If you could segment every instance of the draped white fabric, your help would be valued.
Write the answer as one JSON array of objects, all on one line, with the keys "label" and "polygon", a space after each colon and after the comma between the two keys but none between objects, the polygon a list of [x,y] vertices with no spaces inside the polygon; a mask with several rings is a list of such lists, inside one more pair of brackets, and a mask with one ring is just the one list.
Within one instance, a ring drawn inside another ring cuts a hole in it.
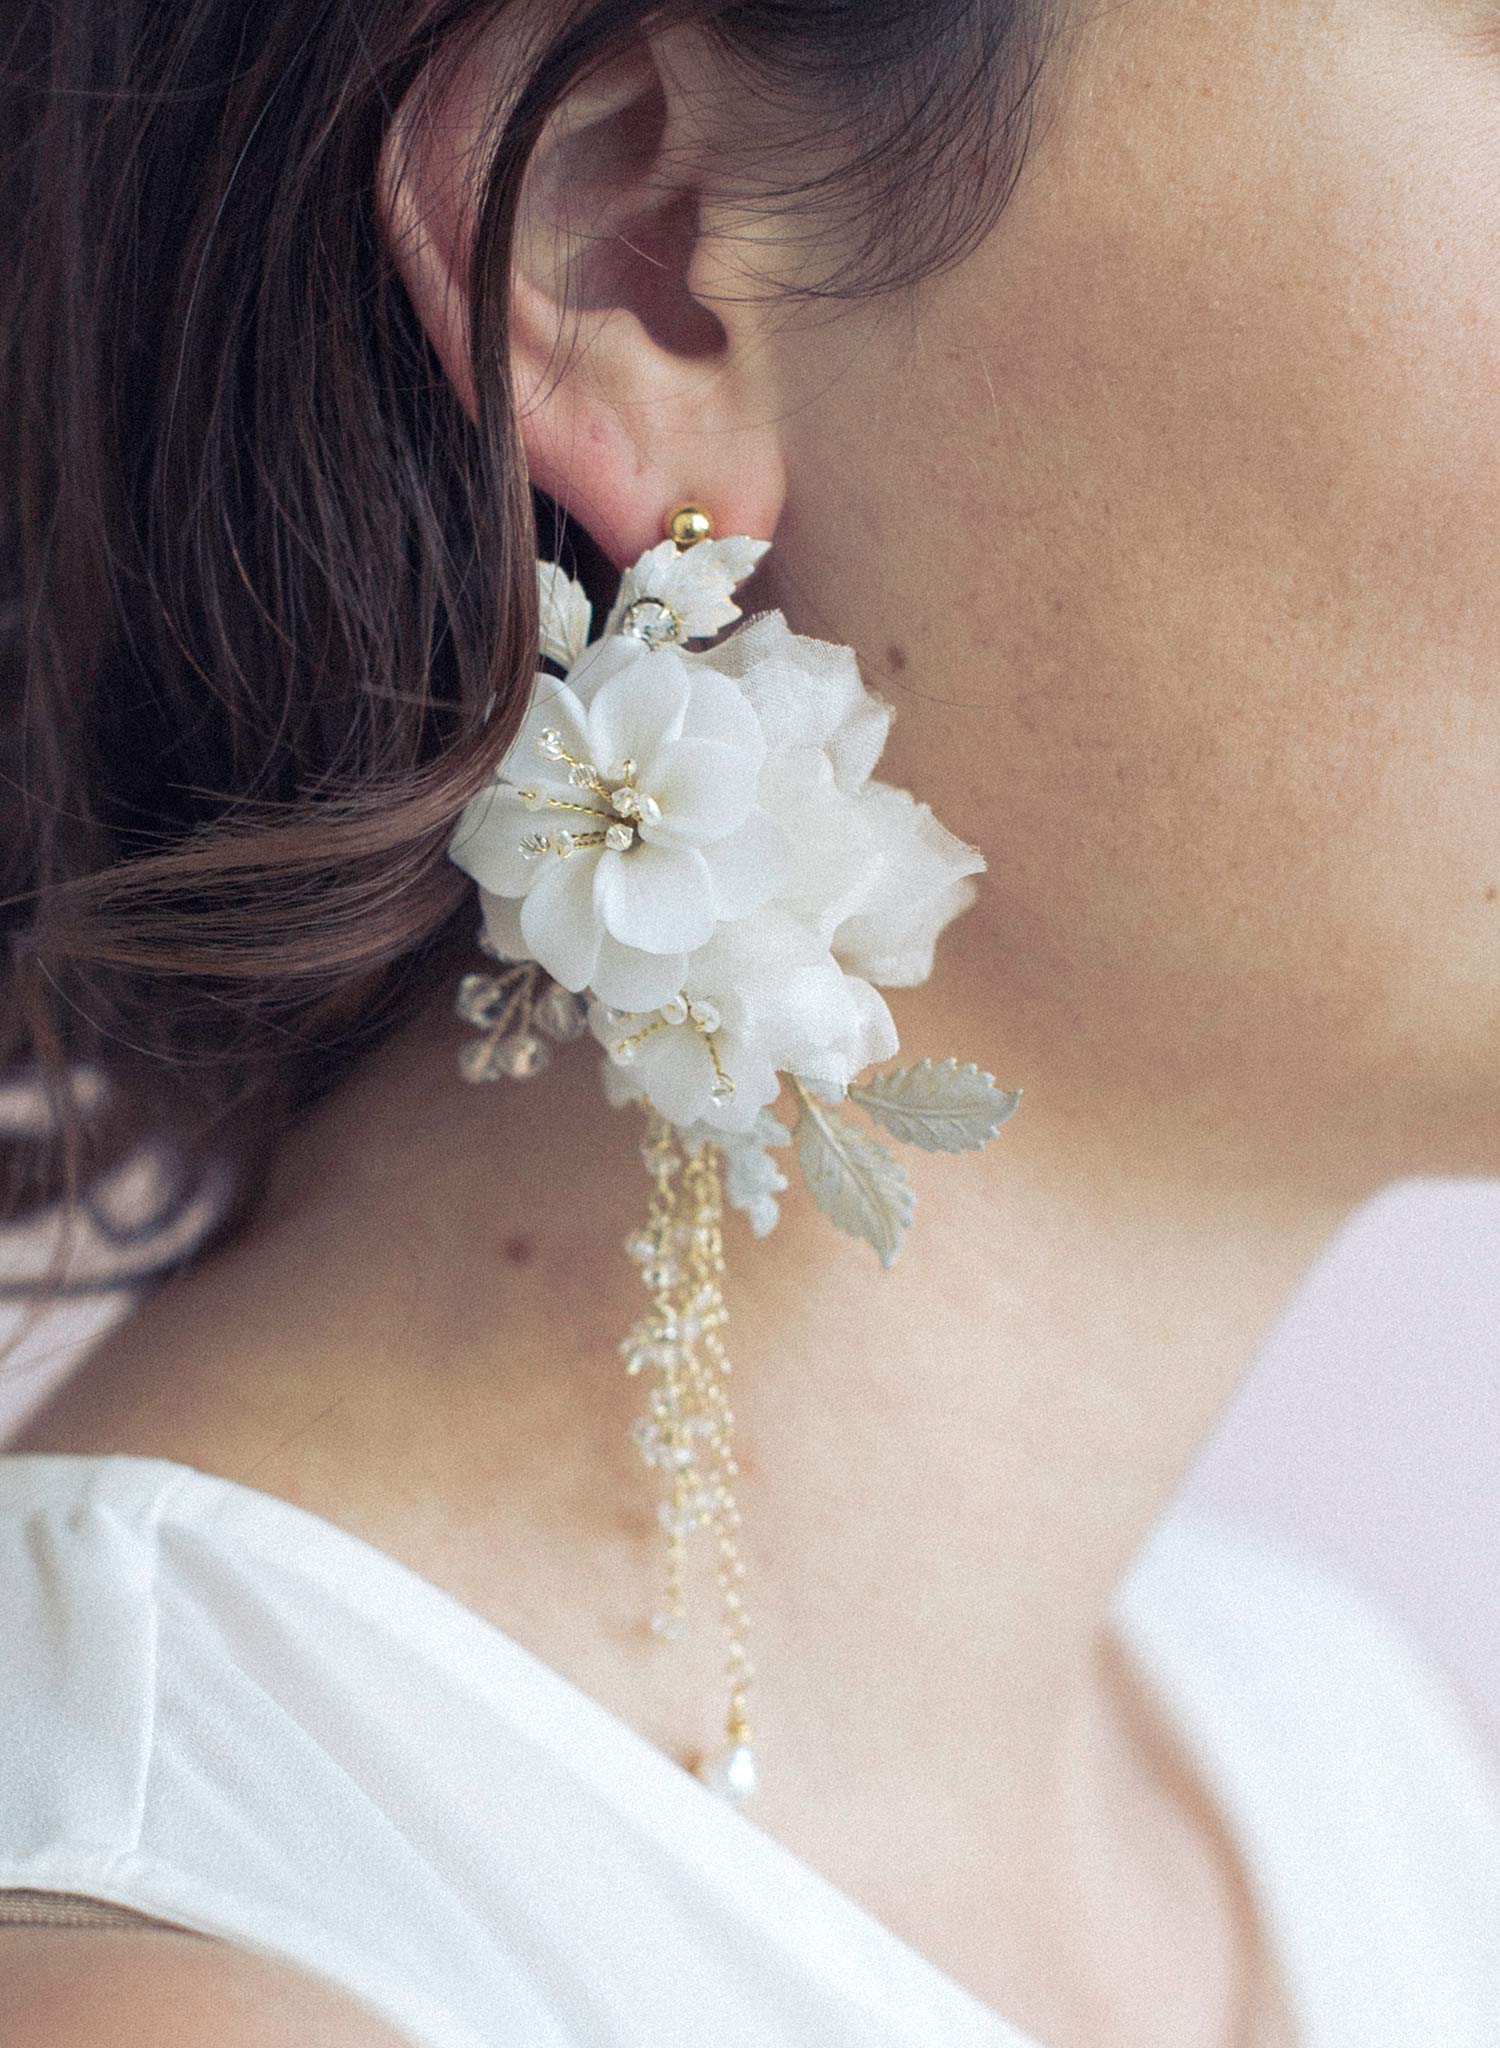
[{"label": "draped white fabric", "polygon": [[[0,1884],[90,1893],[279,1955],[335,1982],[425,2048],[977,2048],[1037,2048],[968,1992],[591,1699],[450,1596],[358,1538],[288,1503],[165,1459],[0,1456],[0,1730]],[[1119,1594],[1115,1622],[1133,1667],[1167,1712],[1249,1868],[1304,2048],[1495,2048],[1500,2041],[1500,1786],[1448,1690],[1372,1608],[1310,1567],[1229,1531],[1167,1520]]]}]

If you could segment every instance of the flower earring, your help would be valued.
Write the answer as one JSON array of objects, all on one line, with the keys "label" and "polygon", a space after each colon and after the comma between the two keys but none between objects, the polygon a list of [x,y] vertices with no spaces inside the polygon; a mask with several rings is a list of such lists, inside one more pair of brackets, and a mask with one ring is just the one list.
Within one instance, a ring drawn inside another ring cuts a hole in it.
[{"label": "flower earring", "polygon": [[[952,1058],[866,1076],[899,1048],[882,987],[914,986],[929,976],[937,933],[970,902],[983,861],[906,791],[872,778],[893,714],[864,688],[851,650],[794,634],[779,612],[758,614],[714,646],[694,649],[742,617],[732,595],[771,545],[742,535],[714,540],[708,513],[684,504],[667,516],[666,538],[627,569],[601,634],[591,641],[592,608],[580,586],[553,564],[538,563],[543,669],[519,735],[455,828],[449,854],[479,884],[482,947],[496,966],[461,981],[457,1011],[481,1033],[459,1055],[467,1079],[529,1078],[549,1062],[552,1046],[591,1035],[604,1049],[604,1094],[613,1105],[640,1104],[649,1120],[641,1153],[651,1184],[647,1221],[625,1247],[639,1266],[648,1304],[621,1347],[627,1371],[653,1380],[634,1438],[647,1465],[665,1476],[666,1596],[651,1625],[665,1639],[681,1631],[688,1535],[707,1530],[717,1559],[729,1694],[724,1749],[696,1766],[701,1779],[741,1803],[758,1782],[747,1703],[751,1677],[725,1331],[723,1220],[726,1200],[762,1237],[775,1226],[788,1180],[773,1154],[789,1145],[817,1205],[892,1265],[912,1220],[916,1194],[888,1147],[848,1118],[853,1104],[894,1139],[932,1152],[977,1149],[993,1137],[1021,1097]],[[771,1112],[784,1087],[796,1111],[791,1129]]]}]

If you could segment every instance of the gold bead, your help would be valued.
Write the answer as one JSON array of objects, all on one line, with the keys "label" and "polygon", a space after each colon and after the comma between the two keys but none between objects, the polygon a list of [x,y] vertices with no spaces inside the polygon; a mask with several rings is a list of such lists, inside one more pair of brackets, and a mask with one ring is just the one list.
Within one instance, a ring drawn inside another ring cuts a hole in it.
[{"label": "gold bead", "polygon": [[682,550],[712,537],[713,523],[710,514],[697,504],[685,503],[673,509],[668,515],[665,525],[666,535]]}]

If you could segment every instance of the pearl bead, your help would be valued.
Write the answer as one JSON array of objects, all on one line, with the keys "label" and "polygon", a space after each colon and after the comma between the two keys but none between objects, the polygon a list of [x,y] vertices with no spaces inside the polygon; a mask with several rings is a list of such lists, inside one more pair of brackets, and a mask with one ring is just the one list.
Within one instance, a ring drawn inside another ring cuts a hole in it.
[{"label": "pearl bead", "polygon": [[737,1742],[714,1758],[699,1765],[695,1773],[706,1786],[738,1805],[744,1805],[758,1790],[758,1772],[753,1751],[747,1742]]}]

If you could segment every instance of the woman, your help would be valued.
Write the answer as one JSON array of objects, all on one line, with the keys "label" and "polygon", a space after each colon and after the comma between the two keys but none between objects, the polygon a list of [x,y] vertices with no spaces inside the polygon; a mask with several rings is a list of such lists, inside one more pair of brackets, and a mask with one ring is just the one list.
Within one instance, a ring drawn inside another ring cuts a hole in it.
[{"label": "woman", "polygon": [[[0,1817],[8,2042],[573,2048],[700,2042],[1083,2048],[1493,2043],[1500,2028],[1500,1795],[1459,1710],[1383,1620],[1308,1567],[1162,1519],[1179,1477],[1299,1276],[1350,1209],[1394,1176],[1495,1172],[1500,615],[1492,589],[1500,419],[1496,24],[1460,1],[860,0],[277,4],[62,0],[17,24],[6,56],[9,795],[9,1073],[48,1081],[53,1123],[10,1141],[11,1216],[94,1199],[144,1146],[172,1164],[178,1204],[220,1188],[216,1228],[28,1427],[5,1461],[7,1768]],[[523,1086],[474,1091],[455,1072],[454,978],[474,966],[475,894],[447,847],[526,714],[538,647],[531,486],[548,558],[573,562],[600,605],[686,500],[722,535],[774,540],[738,601],[843,646],[900,715],[881,769],[985,854],[989,871],[926,981],[891,998],[904,1056],[976,1060],[1026,1099],[982,1160],[928,1160],[911,1251],[886,1275],[795,1192],[770,1238],[728,1229],[742,1561],[753,1596],[759,1796],[740,1814],[685,1770],[714,1738],[718,1657],[706,1627],[666,1648],[639,1625],[658,1533],[629,1437],[641,1386],[617,1361],[640,1291],[618,1245],[645,1207],[637,1121],[606,1110],[586,1045]]]}]

